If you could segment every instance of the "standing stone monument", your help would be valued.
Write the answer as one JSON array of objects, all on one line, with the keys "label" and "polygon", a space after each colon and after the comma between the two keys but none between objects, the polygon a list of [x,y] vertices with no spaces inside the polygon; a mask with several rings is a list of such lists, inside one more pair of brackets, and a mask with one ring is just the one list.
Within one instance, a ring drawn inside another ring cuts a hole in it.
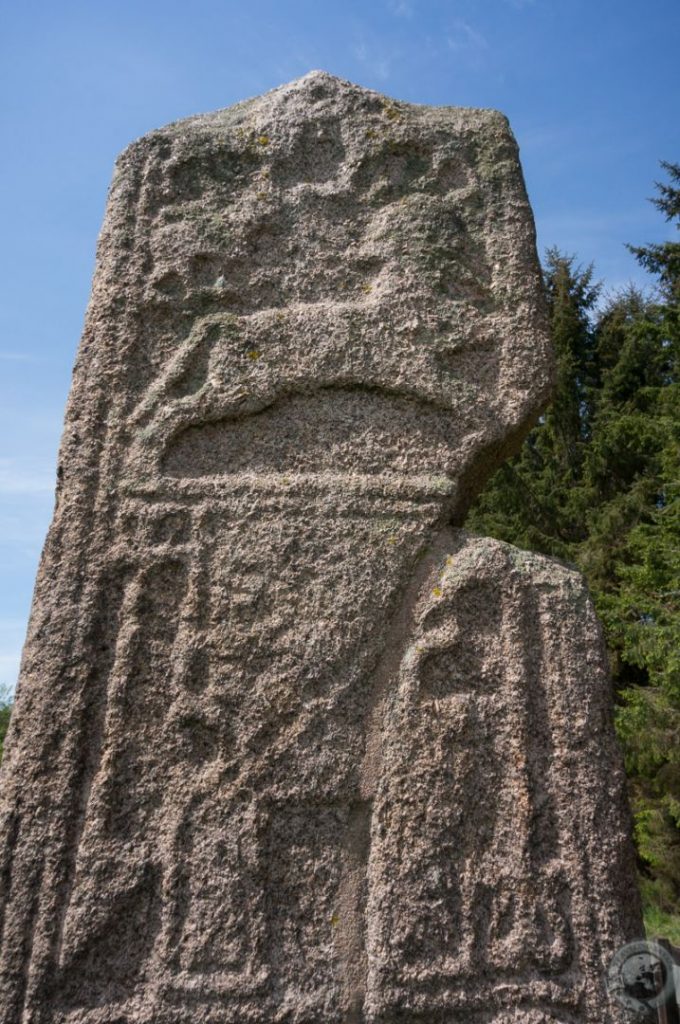
[{"label": "standing stone monument", "polygon": [[599,628],[581,578],[565,565],[460,531],[467,504],[496,466],[516,449],[549,397],[551,363],[533,225],[513,138],[504,117],[492,111],[401,104],[318,71],[264,96],[157,130],[129,147],[117,164],[67,413],[54,518],[42,560],[1,783],[0,900],[0,1023],[17,1024],[597,1024],[621,1019],[603,982],[613,951],[640,933],[622,771],[611,722],[612,699]]}]

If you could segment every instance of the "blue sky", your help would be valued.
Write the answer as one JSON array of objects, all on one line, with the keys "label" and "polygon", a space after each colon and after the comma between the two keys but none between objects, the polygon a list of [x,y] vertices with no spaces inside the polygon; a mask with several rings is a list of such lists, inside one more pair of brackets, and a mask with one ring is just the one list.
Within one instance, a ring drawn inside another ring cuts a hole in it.
[{"label": "blue sky", "polygon": [[0,170],[3,241],[0,247],[0,685],[14,685],[39,555],[51,513],[57,448],[73,360],[89,291],[95,244],[115,155],[132,139],[171,120],[228,105],[320,68],[410,102],[495,107],[508,114],[519,144],[542,249],[553,244],[594,265],[609,288],[646,280],[623,244],[640,243],[670,237],[668,229],[647,199],[660,175],[658,160],[680,161],[679,75],[680,5],[677,0],[393,0],[303,0],[191,0],[122,0],[85,3],[1,0],[0,7],[0,129],[5,148]]}]

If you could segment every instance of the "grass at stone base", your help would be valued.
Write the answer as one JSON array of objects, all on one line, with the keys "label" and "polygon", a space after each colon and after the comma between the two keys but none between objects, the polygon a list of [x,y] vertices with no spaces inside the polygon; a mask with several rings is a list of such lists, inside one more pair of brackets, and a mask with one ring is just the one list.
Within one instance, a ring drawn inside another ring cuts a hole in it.
[{"label": "grass at stone base", "polygon": [[673,946],[680,947],[680,915],[673,915],[665,913],[655,906],[646,906],[644,910],[644,922],[647,939],[656,939],[663,938],[668,940]]},{"label": "grass at stone base", "polygon": [[644,923],[647,939],[665,938],[675,947],[680,947],[680,913],[673,913],[663,909],[660,905],[666,901],[661,900],[654,884],[642,878],[640,884],[643,906]]}]

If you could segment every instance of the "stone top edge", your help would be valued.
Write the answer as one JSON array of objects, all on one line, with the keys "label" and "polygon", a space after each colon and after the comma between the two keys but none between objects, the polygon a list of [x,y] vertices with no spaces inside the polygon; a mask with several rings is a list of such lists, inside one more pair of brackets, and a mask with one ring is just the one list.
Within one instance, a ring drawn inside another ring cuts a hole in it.
[{"label": "stone top edge", "polygon": [[180,135],[186,130],[198,128],[224,128],[233,122],[234,127],[238,126],[241,117],[254,112],[258,106],[275,108],[277,99],[283,100],[307,87],[333,85],[337,95],[343,94],[375,99],[407,116],[415,117],[431,115],[435,117],[455,116],[462,119],[481,120],[511,133],[509,121],[506,115],[494,108],[460,106],[453,104],[430,104],[401,100],[371,88],[360,85],[322,70],[314,69],[297,78],[258,95],[246,98],[228,106],[211,111],[186,116],[150,130],[132,140],[120,153],[118,161],[144,143]]},{"label": "stone top edge", "polygon": [[[490,558],[499,558],[505,561],[515,570],[534,573],[538,578],[548,582],[565,582],[574,590],[590,596],[588,584],[577,564],[556,556],[523,549],[507,541],[480,535],[464,527],[456,529],[456,534],[460,537],[467,549],[466,556],[474,559],[480,555]],[[458,562],[456,570],[461,568]]]},{"label": "stone top edge", "polygon": [[[314,69],[299,77],[275,87],[257,96],[241,101],[246,104],[274,97],[279,93],[284,94],[299,88],[304,85],[309,85],[326,83],[333,84],[335,88],[378,98],[396,106],[401,110],[426,111],[448,111],[467,112],[487,115],[508,124],[508,118],[500,111],[494,108],[472,107],[453,104],[429,104],[403,100],[369,87],[364,86],[320,69]],[[230,107],[220,109],[216,113],[241,105],[237,103]],[[197,118],[205,115],[192,115]]]}]

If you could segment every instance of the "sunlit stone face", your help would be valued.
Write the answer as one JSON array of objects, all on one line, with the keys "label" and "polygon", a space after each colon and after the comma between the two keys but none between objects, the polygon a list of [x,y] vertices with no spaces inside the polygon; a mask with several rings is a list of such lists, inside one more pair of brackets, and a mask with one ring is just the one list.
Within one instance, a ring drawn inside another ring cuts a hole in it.
[{"label": "sunlit stone face", "polygon": [[619,899],[633,877],[600,636],[583,585],[569,569],[451,529],[477,488],[523,437],[548,396],[550,357],[531,216],[508,122],[495,112],[405,105],[318,72],[260,98],[153,132],[122,154],[112,188],[61,449],[61,489],[40,573],[3,785],[0,860],[0,1024],[371,1024],[441,1022],[596,1024],[611,1019],[599,981],[604,957],[638,924],[637,909]]}]

